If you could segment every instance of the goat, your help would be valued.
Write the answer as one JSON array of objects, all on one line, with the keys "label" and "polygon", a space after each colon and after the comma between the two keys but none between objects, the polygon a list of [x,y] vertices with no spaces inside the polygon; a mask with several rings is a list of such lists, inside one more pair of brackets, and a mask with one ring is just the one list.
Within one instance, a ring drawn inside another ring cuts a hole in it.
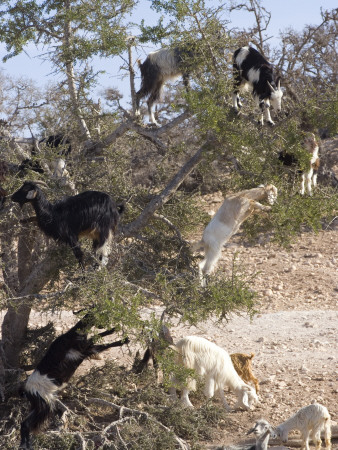
[{"label": "goat", "polygon": [[252,358],[256,355],[252,352],[250,355],[241,353],[234,353],[230,355],[231,359],[234,367],[239,376],[246,382],[253,382],[255,386],[256,393],[259,394],[259,385],[258,380],[253,374],[251,364]]},{"label": "goat", "polygon": [[[303,145],[304,149],[311,155],[311,158],[304,170],[300,169],[297,170],[297,174],[301,174],[301,181],[300,194],[303,195],[305,194],[305,184],[308,193],[311,197],[312,193],[312,184],[315,188],[317,185],[317,175],[320,164],[319,151],[319,146],[314,134],[312,133],[308,133],[304,140]],[[279,152],[278,157],[279,161],[281,161],[284,166],[292,166],[299,165],[299,162],[296,156],[284,150]]]},{"label": "goat", "polygon": [[277,188],[270,184],[265,186],[261,185],[259,187],[239,192],[228,196],[204,230],[202,240],[193,244],[192,249],[193,252],[204,248],[205,253],[205,258],[199,265],[199,272],[202,286],[207,286],[206,277],[210,274],[221,255],[222,247],[238,230],[240,226],[251,214],[263,211],[268,211],[272,208],[261,204],[256,200],[261,200],[266,199],[270,205],[273,205],[277,197]]},{"label": "goat", "polygon": [[[65,167],[62,168],[62,174],[56,172],[56,170],[60,165],[59,160],[63,161],[64,165],[65,166],[65,160],[60,158],[66,158],[70,153],[72,148],[70,140],[65,136],[60,133],[55,135],[51,135],[46,138],[40,139],[38,143],[36,140],[31,149],[31,154],[33,158],[37,157],[39,153],[39,145],[42,144],[51,149],[57,158],[56,160],[51,162],[51,170],[54,172],[52,176],[56,177],[69,176],[63,174]],[[45,171],[44,167],[40,163],[38,159],[34,159],[26,158],[21,163],[18,168],[20,177],[25,177],[28,169],[39,173],[44,173]]]},{"label": "goat", "polygon": [[140,100],[144,97],[148,96],[149,97],[147,101],[149,117],[150,122],[156,125],[159,125],[154,116],[152,109],[153,105],[159,100],[164,83],[179,76],[182,76],[185,87],[189,90],[189,70],[185,62],[185,57],[192,57],[192,52],[188,50],[184,50],[176,47],[177,48],[162,48],[149,54],[143,63],[139,63],[141,74],[141,85],[140,89],[136,94],[136,109],[135,113],[138,117],[140,114]]},{"label": "goat", "polygon": [[264,116],[269,125],[274,125],[270,113],[270,104],[277,112],[281,111],[281,104],[283,93],[281,89],[280,78],[275,79],[272,65],[256,50],[249,46],[238,48],[234,53],[233,58],[234,81],[233,102],[233,106],[237,112],[242,106],[239,97],[239,92],[248,89],[252,91],[254,98],[258,105],[261,111],[261,116],[259,122],[262,126],[264,123]]},{"label": "goat", "polygon": [[[127,337],[121,340],[111,343],[105,344],[94,344],[93,339],[88,339],[86,330],[93,326],[93,317],[88,314],[69,330],[54,340],[44,356],[26,382],[24,389],[24,394],[30,403],[30,413],[21,424],[21,439],[20,448],[25,449],[30,449],[30,432],[38,431],[40,428],[51,415],[55,405],[56,397],[57,392],[62,389],[72,376],[75,371],[86,358],[94,357],[103,351],[113,347],[122,346],[130,341]],[[114,334],[115,328],[97,334],[102,337]]]},{"label": "goat", "polygon": [[251,430],[248,431],[248,435],[252,433],[256,436],[256,444],[251,444],[235,445],[218,447],[218,448],[214,450],[268,450],[268,443],[270,436],[274,438],[276,437],[276,433],[272,426],[264,419],[259,419]]},{"label": "goat", "polygon": [[[228,387],[237,395],[237,403],[235,408],[242,407],[249,410],[255,402],[258,402],[258,398],[253,388],[245,383],[239,376],[234,368],[229,355],[226,351],[208,340],[198,336],[187,336],[179,341],[176,345],[171,346],[178,354],[178,363],[189,369],[194,369],[198,375],[205,377],[205,385],[204,392],[207,398],[212,398],[215,392],[219,394],[225,408],[229,411],[231,410],[225,399],[223,388]],[[193,407],[188,395],[190,390],[196,390],[196,380],[188,379],[188,386],[182,388],[181,399],[184,406]],[[172,398],[176,398],[176,388],[171,386],[170,391]]]},{"label": "goat", "polygon": [[288,439],[288,433],[292,430],[296,429],[301,432],[302,446],[302,450],[310,450],[309,445],[309,438],[310,436],[315,445],[317,450],[321,449],[321,440],[320,433],[323,428],[324,432],[326,449],[331,450],[331,417],[326,407],[318,403],[314,403],[300,409],[292,416],[280,425],[276,427],[276,432],[283,442],[286,443]]},{"label": "goat", "polygon": [[151,359],[157,373],[158,368],[157,355],[160,351],[165,349],[170,345],[175,344],[169,330],[163,323],[160,330],[160,331],[155,338],[152,332],[150,342],[146,350],[142,359],[136,359],[133,366],[133,370],[138,374],[143,372],[143,371],[148,365]]},{"label": "goat", "polygon": [[[77,195],[68,197],[53,204],[49,202],[39,187],[37,182],[25,181],[21,188],[11,196],[12,201],[18,203],[21,207],[27,202],[31,203],[36,213],[38,226],[46,235],[53,238],[54,240],[64,242],[70,246],[82,269],[84,270],[83,253],[79,243],[79,238],[87,236],[93,240],[93,250],[103,266],[107,264],[112,238],[118,224],[120,216],[124,210],[124,205],[117,205],[108,194],[97,191],[86,191]],[[41,182],[38,183],[45,185]]]}]

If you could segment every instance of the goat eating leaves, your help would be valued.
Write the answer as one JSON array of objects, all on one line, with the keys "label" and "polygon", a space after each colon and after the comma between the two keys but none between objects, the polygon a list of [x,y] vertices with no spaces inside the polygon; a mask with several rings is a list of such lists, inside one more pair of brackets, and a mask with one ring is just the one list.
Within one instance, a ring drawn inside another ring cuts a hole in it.
[{"label": "goat eating leaves", "polygon": [[117,205],[108,194],[97,191],[86,191],[80,194],[68,197],[53,204],[49,202],[39,187],[37,182],[26,181],[19,190],[14,193],[11,198],[13,202],[17,202],[21,207],[26,203],[31,203],[36,213],[38,226],[46,235],[53,238],[54,240],[64,242],[70,246],[82,269],[84,269],[83,256],[83,252],[79,243],[79,238],[86,236],[93,240],[93,248],[102,265],[107,265],[110,251],[110,244],[114,233],[117,227],[120,216],[124,209],[124,205]]}]

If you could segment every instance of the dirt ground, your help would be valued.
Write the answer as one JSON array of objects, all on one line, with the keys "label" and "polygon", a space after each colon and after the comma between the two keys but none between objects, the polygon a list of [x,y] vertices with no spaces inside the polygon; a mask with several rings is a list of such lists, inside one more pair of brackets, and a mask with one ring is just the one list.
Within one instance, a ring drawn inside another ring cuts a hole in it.
[{"label": "dirt ground", "polygon": [[[178,325],[171,331],[175,341],[186,335],[199,335],[211,340],[224,348],[230,353],[234,352],[255,353],[253,361],[253,370],[260,383],[260,404],[253,411],[237,411],[231,413],[231,425],[224,429],[220,425],[215,442],[205,444],[206,448],[210,448],[214,445],[224,445],[245,440],[245,434],[252,426],[256,419],[263,417],[273,425],[281,423],[300,408],[314,401],[320,402],[328,408],[334,423],[338,422],[338,353],[337,349],[338,333],[338,273],[338,231],[333,223],[332,229],[316,233],[304,233],[288,252],[271,244],[251,246],[242,243],[239,235],[224,249],[218,269],[226,273],[235,252],[249,271],[258,273],[253,282],[253,288],[262,295],[258,313],[251,322],[246,316],[233,316],[229,322],[220,324],[211,320],[200,324],[198,328]],[[132,347],[130,354],[125,348],[104,353],[104,359],[115,359],[120,364],[131,365],[136,350]],[[75,322],[72,313],[64,312],[55,318],[58,332],[63,332]],[[104,361],[87,361],[81,367],[81,373],[94,364],[103,364]],[[31,314],[31,325],[41,324],[41,314]],[[232,394],[226,392],[226,397],[230,404],[235,404],[235,399]],[[154,312],[160,314],[161,308],[157,306],[144,313]],[[333,444],[333,449],[338,449],[338,439]],[[191,401],[198,407],[192,392]],[[290,439],[298,433],[290,435]]]}]

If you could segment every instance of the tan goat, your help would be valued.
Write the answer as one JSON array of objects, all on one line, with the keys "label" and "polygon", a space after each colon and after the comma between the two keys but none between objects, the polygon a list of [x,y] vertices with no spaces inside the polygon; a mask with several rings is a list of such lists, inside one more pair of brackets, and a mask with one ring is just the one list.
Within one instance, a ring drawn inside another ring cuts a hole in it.
[{"label": "tan goat", "polygon": [[243,381],[249,382],[253,382],[255,386],[256,393],[259,394],[259,386],[258,379],[253,375],[251,363],[252,359],[256,354],[252,353],[250,355],[242,353],[234,353],[230,355],[234,367],[239,376],[243,379]]},{"label": "tan goat", "polygon": [[265,186],[261,185],[256,188],[241,191],[226,197],[223,203],[204,230],[202,240],[192,245],[192,252],[203,249],[205,253],[205,258],[199,265],[199,271],[202,286],[206,286],[206,277],[210,274],[221,255],[223,245],[239,230],[240,226],[248,217],[254,213],[268,211],[272,208],[261,204],[257,201],[265,200],[272,206],[277,199],[277,189],[274,185],[270,184]]}]

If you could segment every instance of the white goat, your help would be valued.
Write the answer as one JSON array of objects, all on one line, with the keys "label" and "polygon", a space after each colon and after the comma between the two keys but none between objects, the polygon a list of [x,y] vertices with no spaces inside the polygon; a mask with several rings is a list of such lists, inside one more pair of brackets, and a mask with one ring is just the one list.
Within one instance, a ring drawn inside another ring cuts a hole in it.
[{"label": "white goat", "polygon": [[270,205],[273,205],[277,197],[277,188],[273,185],[258,186],[259,187],[239,192],[226,197],[223,203],[215,215],[205,229],[201,241],[197,242],[192,245],[192,251],[204,250],[205,254],[205,258],[199,265],[200,278],[202,286],[206,286],[206,276],[210,274],[221,255],[222,247],[238,230],[240,226],[251,214],[262,211],[269,211],[271,207],[260,204],[258,200],[266,199]]},{"label": "white goat", "polygon": [[[212,398],[216,391],[222,401],[225,408],[229,411],[231,410],[224,396],[224,388],[227,387],[237,395],[237,402],[235,408],[243,407],[250,410],[254,403],[259,401],[255,390],[241,379],[234,368],[229,354],[222,348],[204,338],[197,336],[187,336],[179,341],[176,345],[171,346],[178,354],[178,363],[190,369],[194,369],[198,375],[205,378],[205,383],[204,392],[207,398]],[[196,379],[188,379],[188,386],[182,388],[181,396],[181,400],[184,406],[194,408],[189,398],[189,390],[196,390]],[[172,397],[176,399],[176,391],[175,387],[171,387],[169,391]]]},{"label": "white goat", "polygon": [[303,171],[302,176],[301,188],[300,191],[301,195],[304,195],[305,191],[305,182],[306,184],[307,191],[309,195],[312,195],[312,183],[315,188],[317,184],[317,172],[319,167],[320,161],[318,154],[319,150],[318,144],[313,133],[309,133],[307,137],[305,138],[304,143],[304,147],[311,155],[311,159],[309,165],[310,167]]},{"label": "white goat", "polygon": [[315,445],[317,450],[321,449],[321,442],[320,433],[323,428],[324,432],[326,449],[331,449],[331,419],[327,408],[318,403],[314,403],[302,408],[287,420],[281,424],[276,428],[276,432],[285,444],[288,439],[288,433],[292,430],[296,429],[301,432],[302,444],[302,450],[310,450],[309,445],[309,438],[310,436]]}]

